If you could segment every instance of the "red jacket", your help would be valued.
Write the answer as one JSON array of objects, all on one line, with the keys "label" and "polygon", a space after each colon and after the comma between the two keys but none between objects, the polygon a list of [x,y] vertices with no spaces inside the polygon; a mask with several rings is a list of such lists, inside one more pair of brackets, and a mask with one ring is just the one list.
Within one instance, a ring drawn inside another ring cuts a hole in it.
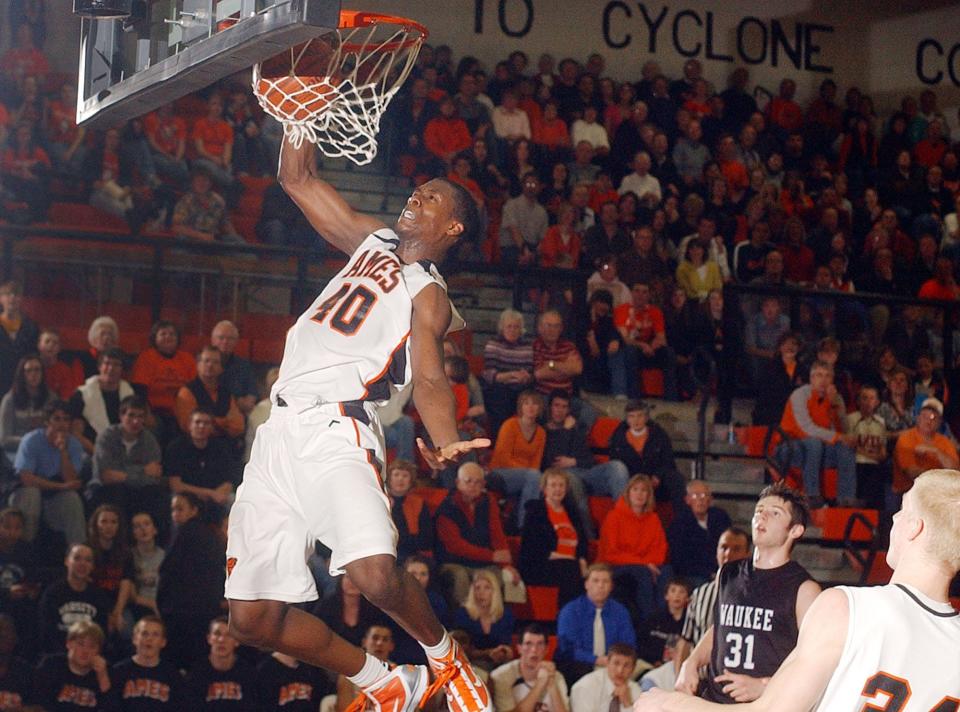
[{"label": "red jacket", "polygon": [[470,147],[472,143],[471,135],[466,124],[462,119],[437,117],[428,122],[425,129],[424,142],[428,150],[439,158],[444,159],[451,153],[455,154]]},{"label": "red jacket", "polygon": [[624,495],[618,499],[614,507],[605,518],[600,530],[598,560],[614,565],[625,565],[662,564],[667,560],[668,546],[666,537],[661,521],[655,511],[638,515],[629,506]]}]

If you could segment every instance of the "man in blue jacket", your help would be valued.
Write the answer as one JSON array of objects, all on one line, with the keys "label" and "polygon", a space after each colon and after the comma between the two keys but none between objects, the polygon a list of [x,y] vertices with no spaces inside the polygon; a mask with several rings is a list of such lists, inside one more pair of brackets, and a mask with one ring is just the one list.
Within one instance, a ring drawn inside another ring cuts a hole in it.
[{"label": "man in blue jacket", "polygon": [[573,685],[578,679],[598,666],[607,666],[607,651],[614,643],[624,643],[636,647],[636,637],[628,611],[622,604],[610,598],[613,587],[613,568],[606,563],[594,563],[589,568],[584,586],[586,593],[564,606],[559,613],[557,624],[558,645],[555,656],[558,668],[564,675],[569,686]]}]

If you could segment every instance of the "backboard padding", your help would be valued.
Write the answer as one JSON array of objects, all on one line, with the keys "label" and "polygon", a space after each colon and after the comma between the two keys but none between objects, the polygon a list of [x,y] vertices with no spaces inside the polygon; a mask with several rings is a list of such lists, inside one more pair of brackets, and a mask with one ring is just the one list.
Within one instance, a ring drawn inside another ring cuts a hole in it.
[{"label": "backboard padding", "polygon": [[339,25],[340,0],[146,0],[135,4],[136,14],[127,20],[83,20],[81,24],[81,46],[77,122],[91,128],[116,126],[255,64]]}]

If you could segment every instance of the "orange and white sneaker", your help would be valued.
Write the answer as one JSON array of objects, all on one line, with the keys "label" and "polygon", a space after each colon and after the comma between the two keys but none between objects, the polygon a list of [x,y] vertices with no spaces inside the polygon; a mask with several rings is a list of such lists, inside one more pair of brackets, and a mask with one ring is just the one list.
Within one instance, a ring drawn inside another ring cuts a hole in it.
[{"label": "orange and white sneaker", "polygon": [[395,666],[386,676],[367,688],[362,690],[359,696],[346,708],[345,712],[361,712],[366,709],[375,712],[415,712],[428,687],[428,671],[425,665],[407,665]]},{"label": "orange and white sneaker", "polygon": [[428,664],[436,677],[425,693],[421,704],[421,708],[438,689],[444,687],[449,712],[492,712],[490,693],[484,683],[476,674],[460,646],[455,640],[451,640],[451,648],[447,655],[439,659],[428,656]]}]

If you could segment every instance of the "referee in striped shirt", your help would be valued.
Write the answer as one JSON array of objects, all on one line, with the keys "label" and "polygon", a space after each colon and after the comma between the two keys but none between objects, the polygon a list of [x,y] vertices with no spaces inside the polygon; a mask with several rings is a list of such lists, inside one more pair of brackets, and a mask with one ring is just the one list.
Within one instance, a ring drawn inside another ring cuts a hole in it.
[{"label": "referee in striped shirt", "polygon": [[[714,579],[698,587],[692,592],[686,612],[682,631],[674,660],[675,669],[679,671],[680,666],[713,623],[717,595],[716,576]],[[734,526],[725,530],[719,538],[716,554],[718,571],[724,564],[746,558],[750,553],[750,536],[745,530]]]}]

